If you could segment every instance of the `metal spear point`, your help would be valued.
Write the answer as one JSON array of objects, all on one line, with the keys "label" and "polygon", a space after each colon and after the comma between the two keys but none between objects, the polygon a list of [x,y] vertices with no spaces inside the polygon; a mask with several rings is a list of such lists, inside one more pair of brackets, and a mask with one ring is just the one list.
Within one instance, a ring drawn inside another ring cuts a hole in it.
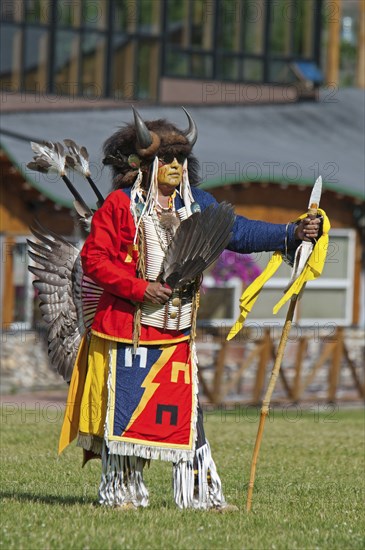
[{"label": "metal spear point", "polygon": [[[249,512],[251,508],[257,461],[262,439],[265,421],[269,411],[269,407],[271,399],[279,373],[287,341],[291,327],[296,305],[300,295],[294,295],[291,300],[285,321],[269,383],[262,405],[258,430],[255,443],[251,465],[250,477],[247,496],[246,511]],[[303,270],[310,255],[313,249],[314,244],[310,241],[303,241],[297,251],[289,287],[297,279]],[[308,207],[308,215],[312,218],[316,217],[320,201],[322,189],[322,179],[320,175],[313,187]]]}]

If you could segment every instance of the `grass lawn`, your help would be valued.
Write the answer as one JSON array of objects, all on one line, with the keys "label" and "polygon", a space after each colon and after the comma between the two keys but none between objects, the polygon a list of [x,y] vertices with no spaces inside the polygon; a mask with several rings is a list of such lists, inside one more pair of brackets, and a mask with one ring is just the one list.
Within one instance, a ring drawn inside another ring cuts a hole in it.
[{"label": "grass lawn", "polygon": [[251,457],[258,424],[257,414],[244,408],[229,413],[219,411],[206,414],[205,427],[222,480],[227,501],[239,506],[240,512],[225,515],[212,512],[176,510],[172,496],[171,464],[154,461],[145,476],[151,497],[149,509],[125,512],[98,507],[96,498],[100,472],[100,461],[91,461],[81,470],[81,450],[73,445],[59,458],[56,451],[62,415],[55,405],[42,405],[30,412],[30,405],[3,407],[1,439],[1,484],[2,496],[0,549],[43,549],[204,549],[339,549],[343,550],[364,548],[364,414],[362,410],[340,410],[333,408],[320,412],[315,404],[310,411],[286,408],[276,409],[266,423],[258,465],[251,514],[244,512]]}]

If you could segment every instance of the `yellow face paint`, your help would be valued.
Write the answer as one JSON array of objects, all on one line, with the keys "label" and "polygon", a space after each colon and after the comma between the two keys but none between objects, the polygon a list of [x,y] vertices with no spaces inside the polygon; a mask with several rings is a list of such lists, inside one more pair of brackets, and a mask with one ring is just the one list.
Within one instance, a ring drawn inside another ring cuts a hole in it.
[{"label": "yellow face paint", "polygon": [[162,164],[159,166],[157,179],[159,185],[165,185],[171,187],[177,187],[180,183],[182,178],[183,168],[182,163],[181,165],[175,157],[172,162],[168,164]]}]

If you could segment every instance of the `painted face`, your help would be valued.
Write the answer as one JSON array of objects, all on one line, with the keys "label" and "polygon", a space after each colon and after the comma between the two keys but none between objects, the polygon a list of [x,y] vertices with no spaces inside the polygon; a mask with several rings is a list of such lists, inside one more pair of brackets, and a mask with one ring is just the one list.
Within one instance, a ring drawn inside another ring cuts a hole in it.
[{"label": "painted face", "polygon": [[174,188],[180,184],[182,178],[183,168],[182,162],[179,161],[183,159],[173,158],[170,163],[165,163],[163,158],[159,160],[159,166],[157,178],[158,180],[158,184]]}]

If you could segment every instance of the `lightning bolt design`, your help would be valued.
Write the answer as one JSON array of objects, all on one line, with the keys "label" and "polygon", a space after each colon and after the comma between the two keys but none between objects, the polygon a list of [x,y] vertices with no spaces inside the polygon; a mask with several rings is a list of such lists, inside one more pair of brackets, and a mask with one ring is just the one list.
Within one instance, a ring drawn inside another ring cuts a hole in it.
[{"label": "lightning bolt design", "polygon": [[134,411],[127,426],[122,434],[122,438],[144,410],[149,401],[152,397],[160,385],[160,383],[154,382],[154,379],[171,358],[177,347],[176,345],[174,346],[168,346],[162,353],[159,358],[152,366],[149,372],[141,385],[142,388],[145,388],[142,398]]}]

